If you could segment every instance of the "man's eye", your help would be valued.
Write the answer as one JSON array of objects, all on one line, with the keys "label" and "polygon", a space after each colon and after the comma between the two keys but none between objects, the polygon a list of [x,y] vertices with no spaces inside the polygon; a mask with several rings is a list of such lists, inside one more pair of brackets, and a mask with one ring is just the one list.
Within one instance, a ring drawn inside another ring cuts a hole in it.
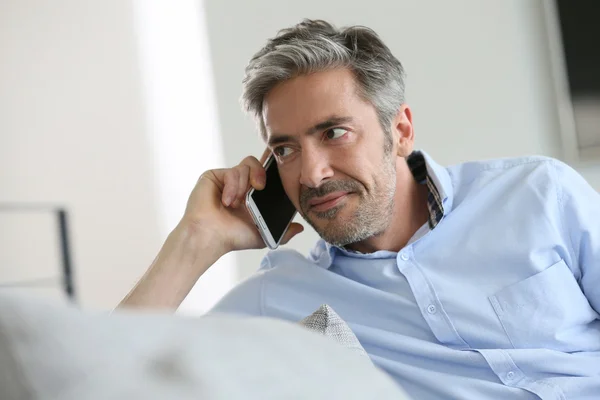
[{"label": "man's eye", "polygon": [[273,152],[277,157],[285,157],[291,154],[292,150],[291,148],[285,146],[281,146],[274,149]]},{"label": "man's eye", "polygon": [[348,130],[341,128],[334,128],[327,131],[326,134],[327,139],[337,139],[344,136],[344,135],[348,133]]}]

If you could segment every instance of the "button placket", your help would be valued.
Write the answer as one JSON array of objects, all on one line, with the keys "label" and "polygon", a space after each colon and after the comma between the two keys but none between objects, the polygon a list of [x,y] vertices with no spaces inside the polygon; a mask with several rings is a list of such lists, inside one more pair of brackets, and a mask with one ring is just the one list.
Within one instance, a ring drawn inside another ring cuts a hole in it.
[{"label": "button placket", "polygon": [[460,336],[445,313],[442,306],[439,302],[432,284],[428,280],[416,261],[413,252],[413,248],[410,244],[406,249],[401,250],[397,256],[397,267],[407,280],[413,295],[424,319],[425,319],[432,332],[441,343],[459,348],[467,348],[469,347]]}]

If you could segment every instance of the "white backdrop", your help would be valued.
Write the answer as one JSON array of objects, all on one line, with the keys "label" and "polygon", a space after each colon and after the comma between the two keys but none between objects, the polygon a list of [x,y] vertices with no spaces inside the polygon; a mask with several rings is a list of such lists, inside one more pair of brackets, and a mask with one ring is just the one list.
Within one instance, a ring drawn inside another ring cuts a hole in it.
[{"label": "white backdrop", "polygon": [[[166,236],[182,217],[190,191],[203,170],[225,166],[217,116],[207,35],[203,8],[197,0],[181,0],[174,2],[135,0],[133,4],[139,44],[144,98],[146,102],[147,130],[153,151],[154,168],[157,185],[158,213],[162,235]],[[181,306],[179,311],[189,313],[200,313],[208,310],[235,282],[235,255],[229,254],[220,259],[202,278]]]}]

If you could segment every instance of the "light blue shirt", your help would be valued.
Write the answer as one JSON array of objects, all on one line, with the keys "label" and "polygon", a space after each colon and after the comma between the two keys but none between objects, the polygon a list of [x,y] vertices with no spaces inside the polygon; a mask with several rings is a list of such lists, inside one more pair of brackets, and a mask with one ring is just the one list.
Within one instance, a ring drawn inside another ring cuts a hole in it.
[{"label": "light blue shirt", "polygon": [[600,210],[600,196],[571,168],[553,159],[537,157],[476,162],[445,168],[438,165],[425,154],[428,173],[443,199],[444,217],[433,230],[425,224],[400,252],[380,251],[370,254],[353,253],[319,241],[308,258],[294,251],[284,249],[268,253],[258,273],[235,288],[215,307],[214,311],[259,315],[298,321],[315,311],[321,304],[329,304],[351,327],[375,364],[391,375],[415,400],[446,399],[474,400],[497,399],[600,399]]}]

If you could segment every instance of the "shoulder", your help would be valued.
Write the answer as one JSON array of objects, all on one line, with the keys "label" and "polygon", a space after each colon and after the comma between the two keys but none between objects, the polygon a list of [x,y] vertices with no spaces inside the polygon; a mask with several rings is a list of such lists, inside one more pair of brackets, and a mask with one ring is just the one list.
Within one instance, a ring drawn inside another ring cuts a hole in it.
[{"label": "shoulder", "polygon": [[530,157],[508,158],[469,162],[456,165],[447,168],[452,184],[453,196],[453,209],[469,204],[488,205],[498,211],[508,209],[515,211],[530,212],[536,212],[554,210],[558,211],[562,208],[563,198],[569,194],[581,191],[578,187],[586,184],[582,177],[574,170],[564,163],[554,158],[539,156]]},{"label": "shoulder", "polygon": [[279,269],[294,268],[301,267],[311,269],[315,267],[322,267],[326,269],[329,265],[331,261],[331,246],[327,244],[324,240],[319,239],[313,247],[307,257],[294,249],[284,248],[268,252],[261,262],[260,271],[273,271]]},{"label": "shoulder", "polygon": [[448,167],[447,169],[453,181],[459,181],[462,183],[467,183],[475,181],[479,179],[491,178],[503,175],[507,176],[509,175],[518,176],[528,174],[535,171],[545,174],[550,174],[552,170],[558,167],[562,168],[565,164],[551,157],[539,156],[527,156],[529,157],[508,158],[504,158],[466,162]]},{"label": "shoulder", "polygon": [[314,264],[312,259],[293,249],[288,249],[284,248],[268,252],[263,259],[259,271],[265,272],[281,268],[292,266],[296,266],[300,264]]},{"label": "shoulder", "polygon": [[260,267],[257,272],[233,288],[216,304],[210,313],[230,313],[260,316],[265,315],[264,306],[264,294],[266,286],[272,287],[277,285],[286,287],[291,283],[297,285],[304,281],[309,282],[314,279],[315,271],[324,269],[317,266],[314,259],[306,257],[296,250],[290,249],[281,249],[268,252],[262,260]]},{"label": "shoulder", "polygon": [[568,182],[573,175],[579,175],[573,169],[564,163],[554,158],[542,156],[528,156],[530,157],[507,158],[468,162],[452,166],[447,169],[453,183],[453,187],[457,192],[474,190],[479,191],[485,188],[490,189],[515,189],[520,188],[547,191],[554,191],[560,186]]}]

